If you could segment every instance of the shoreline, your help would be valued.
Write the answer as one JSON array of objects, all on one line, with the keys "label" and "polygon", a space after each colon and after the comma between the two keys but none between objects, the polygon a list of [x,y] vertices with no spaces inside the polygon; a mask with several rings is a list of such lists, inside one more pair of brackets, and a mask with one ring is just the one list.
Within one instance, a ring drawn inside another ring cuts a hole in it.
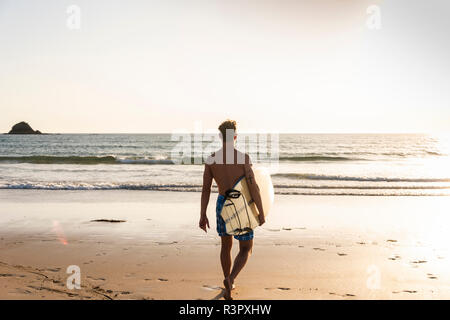
[{"label": "shoreline", "polygon": [[[67,192],[82,192],[80,193],[89,192],[153,192],[176,193],[186,193],[201,194],[201,186],[191,187],[184,189],[176,187],[171,187],[158,186],[150,188],[146,187],[138,188],[120,188],[122,187],[98,189],[93,188],[79,189],[66,188],[52,189],[43,187],[41,188],[4,188],[0,187],[0,192],[58,192],[62,193]],[[417,194],[413,193],[410,194],[406,193],[402,194],[392,193],[377,194],[377,193],[370,194],[356,193],[327,193],[289,192],[277,191],[275,188],[274,195],[278,196],[321,197],[366,197],[385,198],[383,197],[392,198],[409,198],[422,197],[426,198],[443,197],[450,197],[450,194],[442,193]],[[218,195],[217,186],[212,186],[211,193],[213,195]],[[450,189],[448,188],[431,188],[428,190],[443,189]]]}]

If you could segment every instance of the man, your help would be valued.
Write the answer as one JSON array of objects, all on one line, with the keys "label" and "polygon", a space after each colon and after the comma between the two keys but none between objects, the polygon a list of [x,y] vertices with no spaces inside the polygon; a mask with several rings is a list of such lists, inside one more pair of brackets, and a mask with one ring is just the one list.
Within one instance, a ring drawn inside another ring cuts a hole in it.
[{"label": "man", "polygon": [[247,181],[250,193],[257,207],[259,214],[259,222],[261,226],[265,221],[259,189],[256,183],[250,158],[247,154],[241,152],[234,148],[237,137],[236,130],[236,121],[228,120],[222,123],[219,127],[220,134],[222,141],[222,148],[215,152],[207,159],[204,170],[199,227],[206,232],[209,227],[209,222],[206,215],[211,189],[212,180],[214,179],[217,185],[219,194],[217,199],[216,210],[217,231],[221,239],[221,249],[220,258],[224,276],[224,282],[225,291],[224,298],[227,300],[232,300],[231,293],[235,279],[246,263],[252,250],[254,233],[251,231],[245,234],[233,237],[239,241],[239,246],[240,250],[234,261],[233,267],[231,271],[231,262],[232,236],[226,233],[225,223],[221,215],[222,208],[226,199],[225,195],[227,190],[232,189],[235,184],[241,177],[245,176]]}]

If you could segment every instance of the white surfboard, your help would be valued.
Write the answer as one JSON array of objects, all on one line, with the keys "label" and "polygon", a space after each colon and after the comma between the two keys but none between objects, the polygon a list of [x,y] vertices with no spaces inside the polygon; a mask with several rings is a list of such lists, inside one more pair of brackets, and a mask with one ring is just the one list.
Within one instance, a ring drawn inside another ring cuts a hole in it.
[{"label": "white surfboard", "polygon": [[[231,192],[224,204],[221,215],[225,222],[226,226],[226,233],[232,235],[241,235],[249,232],[259,226],[259,221],[258,217],[259,213],[256,205],[251,196],[245,177],[242,177],[233,188],[237,192]],[[263,168],[253,168],[256,182],[259,188],[265,218],[268,214],[273,204],[274,198],[274,191],[273,186],[269,172]]]}]

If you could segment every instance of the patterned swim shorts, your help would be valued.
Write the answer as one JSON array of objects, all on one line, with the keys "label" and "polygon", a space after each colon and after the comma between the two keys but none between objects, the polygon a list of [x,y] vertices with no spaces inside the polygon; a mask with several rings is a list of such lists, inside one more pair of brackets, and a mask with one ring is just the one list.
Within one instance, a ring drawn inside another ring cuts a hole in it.
[{"label": "patterned swim shorts", "polygon": [[[226,199],[224,195],[219,195],[217,199],[216,206],[216,213],[217,231],[220,237],[221,236],[228,236],[230,235],[226,233],[226,226],[225,222],[221,216],[221,212]],[[250,240],[254,239],[254,232],[253,230],[243,235],[234,235],[234,238],[241,241]]]}]

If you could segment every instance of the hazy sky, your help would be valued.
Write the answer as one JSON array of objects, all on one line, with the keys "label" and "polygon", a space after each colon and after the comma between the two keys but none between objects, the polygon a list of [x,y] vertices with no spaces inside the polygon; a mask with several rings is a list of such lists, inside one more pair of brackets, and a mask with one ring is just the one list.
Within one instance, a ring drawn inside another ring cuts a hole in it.
[{"label": "hazy sky", "polygon": [[[236,119],[242,130],[290,132],[423,132],[448,130],[450,126],[450,0],[372,0],[313,0],[309,1],[267,0],[244,1],[222,0],[99,1],[0,0],[0,132],[7,132],[14,123],[25,119],[35,128],[45,132],[170,132],[177,129],[193,130],[195,121],[201,121],[205,129],[215,128],[223,118]],[[371,30],[366,26],[368,6],[376,4],[381,10],[381,30]],[[71,4],[80,7],[80,29],[70,29],[66,23],[74,15],[66,11]]]}]

